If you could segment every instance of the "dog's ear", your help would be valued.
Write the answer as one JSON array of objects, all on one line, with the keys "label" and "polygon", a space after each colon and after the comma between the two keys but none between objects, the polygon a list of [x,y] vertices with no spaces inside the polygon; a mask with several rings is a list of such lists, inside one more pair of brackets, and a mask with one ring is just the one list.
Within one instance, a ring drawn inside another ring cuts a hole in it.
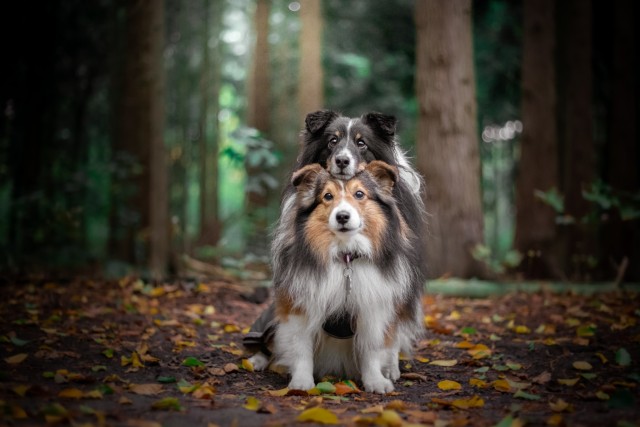
[{"label": "dog's ear", "polygon": [[310,207],[316,199],[317,193],[327,180],[328,176],[328,172],[319,164],[315,163],[303,167],[293,173],[291,182],[295,188],[296,186],[298,202],[304,208]]},{"label": "dog's ear", "polygon": [[323,129],[336,118],[339,117],[338,113],[330,110],[320,110],[308,114],[305,119],[305,123],[306,129],[309,133],[314,134]]},{"label": "dog's ear", "polygon": [[371,112],[364,115],[362,119],[364,123],[370,126],[375,130],[386,136],[392,137],[396,132],[397,119],[393,116],[375,112]]},{"label": "dog's ear", "polygon": [[397,167],[389,165],[385,162],[377,160],[371,161],[373,162],[368,163],[365,169],[371,176],[377,184],[384,195],[392,197],[393,188],[399,177],[399,173]]}]

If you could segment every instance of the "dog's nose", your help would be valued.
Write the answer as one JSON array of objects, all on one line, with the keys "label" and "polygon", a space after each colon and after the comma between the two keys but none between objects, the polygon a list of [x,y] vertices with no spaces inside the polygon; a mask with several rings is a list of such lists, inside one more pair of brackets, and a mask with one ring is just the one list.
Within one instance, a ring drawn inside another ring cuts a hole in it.
[{"label": "dog's nose", "polygon": [[350,217],[350,216],[349,212],[345,211],[338,211],[336,215],[336,219],[339,224],[344,225],[349,221]]},{"label": "dog's nose", "polygon": [[335,159],[336,166],[341,169],[343,169],[349,166],[350,162],[350,161],[349,157],[345,156],[337,156]]}]

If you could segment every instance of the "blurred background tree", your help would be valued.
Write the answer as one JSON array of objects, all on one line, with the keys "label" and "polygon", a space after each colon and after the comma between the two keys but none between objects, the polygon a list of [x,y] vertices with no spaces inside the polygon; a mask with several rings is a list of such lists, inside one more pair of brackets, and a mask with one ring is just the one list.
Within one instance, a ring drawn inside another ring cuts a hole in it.
[{"label": "blurred background tree", "polygon": [[[181,274],[196,261],[236,268],[243,277],[268,278],[268,231],[278,215],[279,195],[296,154],[302,119],[309,109],[330,108],[351,116],[377,110],[399,117],[399,140],[427,176],[427,205],[433,227],[424,242],[446,242],[450,262],[434,253],[431,274],[587,280],[640,279],[638,164],[636,31],[637,5],[632,0],[548,1],[474,0],[462,11],[469,35],[455,34],[448,49],[463,65],[467,91],[463,96],[428,77],[432,71],[419,57],[436,53],[438,40],[419,32],[416,5],[428,6],[426,34],[434,34],[447,15],[441,1],[315,0],[95,0],[51,0],[35,6],[14,2],[3,5],[0,22],[3,63],[0,88],[0,270],[15,273],[57,272],[119,275],[134,272],[150,276]],[[457,124],[465,144],[451,143],[439,130],[443,123]],[[473,194],[476,200],[468,206],[458,194]],[[454,225],[461,222],[473,224],[472,234]],[[474,119],[452,120],[463,112]],[[450,61],[444,54],[433,60]]]}]

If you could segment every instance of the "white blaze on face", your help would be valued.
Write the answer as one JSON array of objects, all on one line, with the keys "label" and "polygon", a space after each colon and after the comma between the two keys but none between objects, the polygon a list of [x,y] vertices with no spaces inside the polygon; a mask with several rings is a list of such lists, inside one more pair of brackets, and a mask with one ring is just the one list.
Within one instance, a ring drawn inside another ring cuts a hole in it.
[{"label": "white blaze on face", "polygon": [[341,199],[337,205],[332,210],[329,220],[329,225],[332,230],[337,232],[356,231],[362,227],[362,219],[357,209],[352,205],[346,201],[344,197],[345,193],[343,185],[340,196]]}]

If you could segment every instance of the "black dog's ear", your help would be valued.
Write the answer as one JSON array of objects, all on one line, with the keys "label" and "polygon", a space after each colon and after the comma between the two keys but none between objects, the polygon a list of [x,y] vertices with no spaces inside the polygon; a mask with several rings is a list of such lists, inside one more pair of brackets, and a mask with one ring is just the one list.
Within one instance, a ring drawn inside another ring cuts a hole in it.
[{"label": "black dog's ear", "polygon": [[321,130],[325,127],[332,121],[336,118],[339,117],[338,113],[334,112],[330,110],[320,110],[308,114],[305,119],[305,123],[306,129],[309,133],[314,134]]},{"label": "black dog's ear", "polygon": [[389,136],[393,136],[396,132],[397,119],[393,116],[375,112],[364,114],[363,119],[364,123],[381,132]]}]

